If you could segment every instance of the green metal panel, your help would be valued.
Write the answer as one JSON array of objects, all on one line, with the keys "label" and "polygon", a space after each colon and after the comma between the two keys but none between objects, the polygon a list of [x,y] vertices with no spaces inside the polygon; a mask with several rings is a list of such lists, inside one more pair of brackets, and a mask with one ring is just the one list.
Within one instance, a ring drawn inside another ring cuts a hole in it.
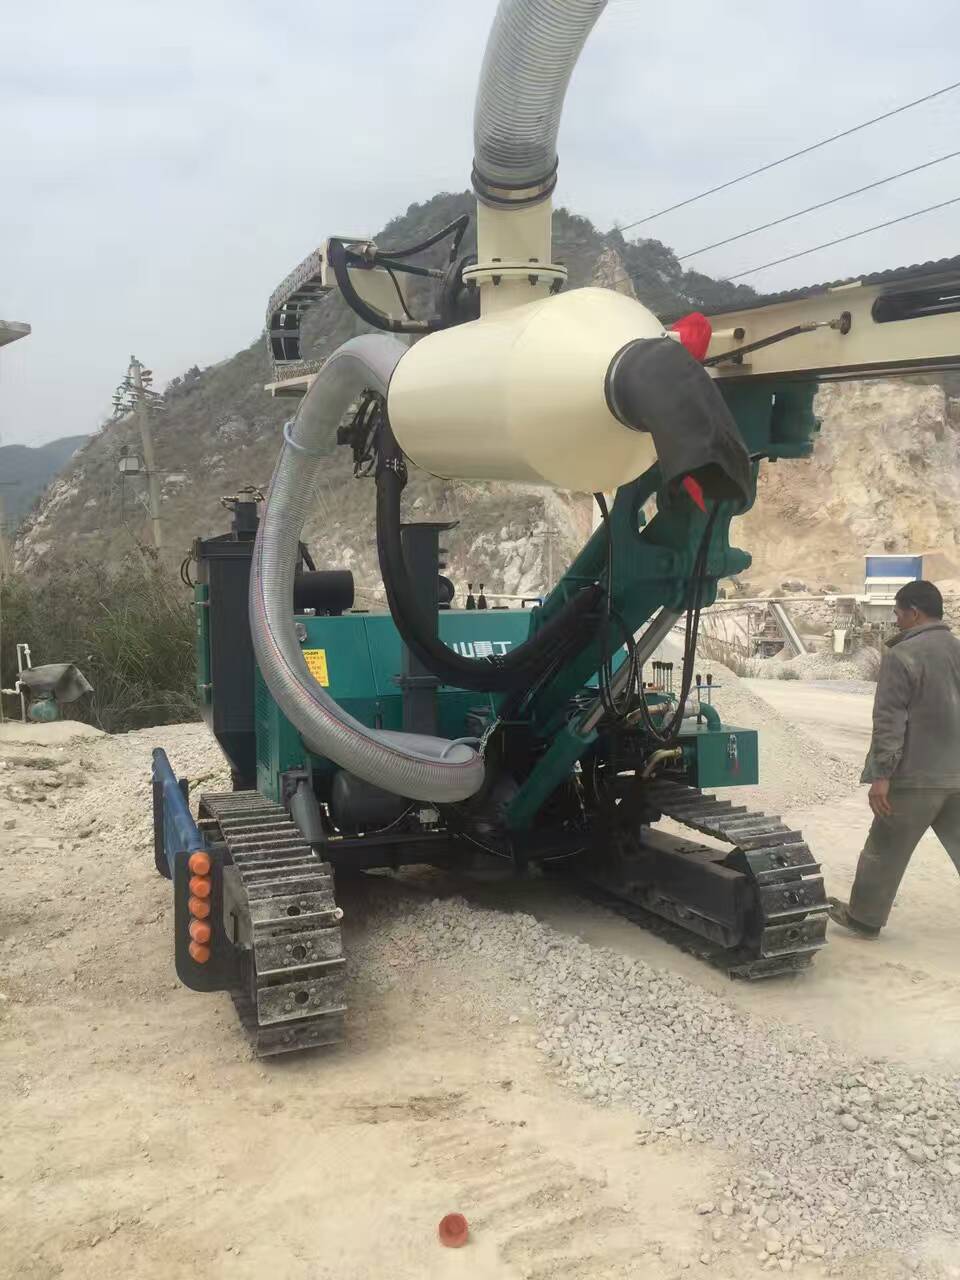
[{"label": "green metal panel", "polygon": [[[401,641],[390,615],[379,613],[297,618],[306,631],[301,646],[309,667],[341,708],[370,728],[402,729],[402,695],[396,679],[401,670]],[[279,710],[257,670],[256,681],[256,718],[258,789],[278,801],[281,773],[310,764],[316,773],[332,772],[331,763],[307,753],[296,730]],[[517,610],[481,610],[473,611],[442,611],[439,616],[440,636],[465,657],[483,657],[504,653],[527,638],[531,613]],[[438,691],[438,733],[451,739],[466,735],[468,711],[477,708],[494,714],[493,696],[444,686]]]},{"label": "green metal panel", "polygon": [[[613,603],[626,628],[636,634],[660,607],[686,608],[696,553],[704,531],[705,518],[684,495],[672,496],[661,489],[660,467],[654,466],[633,482],[619,488],[609,517],[614,544]],[[771,459],[809,456],[819,424],[812,410],[816,382],[771,383],[725,384],[720,387],[751,455]],[[565,780],[578,744],[563,728],[571,698],[588,683],[601,665],[603,632],[594,643],[536,695],[531,710],[534,727],[545,742],[554,743],[562,733],[566,747],[545,753],[510,804],[510,825],[529,826],[542,803]],[[752,564],[749,554],[730,545],[730,521],[753,504],[759,464],[754,463],[753,490],[742,510],[729,501],[721,504],[713,530],[707,563],[708,587],[704,607],[714,603],[717,578],[740,574]],[[579,587],[602,578],[607,559],[606,530],[598,528],[533,619],[534,626],[552,615]],[[657,514],[646,524],[642,518],[643,505],[656,494]],[[618,647],[623,637],[612,627],[605,636],[608,648]],[[591,744],[585,736],[579,743],[581,757]]]},{"label": "green metal panel", "polygon": [[209,588],[207,584],[197,583],[194,587],[195,639],[195,665],[197,693],[202,705],[210,705],[212,692],[209,626]]},{"label": "green metal panel", "polygon": [[255,718],[257,773],[257,789],[276,803],[281,803],[280,776],[288,770],[305,766],[308,755],[296,730],[284,716],[267,688],[258,667],[255,673]]},{"label": "green metal panel", "polygon": [[756,731],[723,725],[719,730],[695,723],[681,733],[678,744],[684,748],[684,764],[690,772],[690,781],[699,788],[709,790],[730,786],[755,786],[759,780],[758,765],[758,737]]},{"label": "green metal panel", "polygon": [[810,456],[820,424],[813,411],[813,403],[818,387],[817,382],[803,381],[776,384],[751,380],[740,383],[732,381],[723,383],[720,389],[750,452],[774,460],[781,458],[800,458]]},{"label": "green metal panel", "polygon": [[[661,490],[657,466],[618,490],[610,515],[615,547],[613,601],[624,626],[636,633],[662,606],[684,608],[705,518],[684,495],[672,497]],[[307,632],[302,646],[336,702],[368,727],[402,728],[401,693],[395,679],[401,668],[401,645],[390,615],[370,613],[333,618],[300,618]],[[603,633],[535,696],[530,711],[534,730],[549,747],[510,806],[519,818],[510,825],[527,826],[593,740],[565,728],[571,698],[595,679],[602,656]],[[442,611],[439,616],[441,638],[467,657],[505,653],[528,637],[584,584],[602,579],[607,557],[606,532],[596,531],[540,609],[529,611]],[[819,425],[812,411],[815,382],[777,383],[724,384],[721,388],[751,455],[770,459],[808,456]],[[699,726],[682,737],[699,786],[751,785],[757,781],[756,735],[752,731]],[[297,733],[274,705],[257,674],[257,750],[259,787],[275,797],[282,771],[308,763]],[[712,604],[718,578],[743,572],[751,563],[749,554],[729,545],[730,521],[739,513],[732,503],[723,503],[713,531],[707,569],[709,579],[706,606]],[[503,698],[444,687],[438,693],[439,734],[452,738],[463,736],[471,707],[494,708]],[[624,639],[615,626],[604,637],[610,649],[619,649]],[[646,523],[642,507],[656,493],[657,515]],[[317,771],[330,770],[330,763],[315,759],[310,762]]]}]

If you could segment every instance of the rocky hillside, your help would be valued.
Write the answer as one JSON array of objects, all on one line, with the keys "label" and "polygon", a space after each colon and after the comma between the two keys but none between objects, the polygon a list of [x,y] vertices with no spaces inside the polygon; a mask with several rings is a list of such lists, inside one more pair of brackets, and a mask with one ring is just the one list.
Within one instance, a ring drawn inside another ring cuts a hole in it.
[{"label": "rocky hillside", "polygon": [[57,439],[36,447],[19,444],[0,445],[0,479],[5,487],[1,497],[6,520],[16,527],[27,514],[38,498],[55,477],[64,469],[70,459],[88,438],[85,434]]},{"label": "rocky hillside", "polygon": [[[734,527],[735,540],[755,556],[747,582],[755,591],[774,588],[796,578],[815,590],[831,585],[849,590],[862,582],[863,554],[883,550],[925,552],[931,576],[960,577],[956,519],[960,482],[960,399],[960,386],[906,382],[875,382],[824,387],[818,400],[824,428],[814,459],[765,467],[756,508]],[[271,374],[262,338],[248,348],[208,370],[193,369],[168,386],[155,429],[158,465],[162,470],[163,557],[175,565],[185,555],[194,535],[221,532],[227,519],[218,499],[247,484],[268,484],[283,424],[293,402],[272,400],[261,389]],[[520,595],[540,591],[581,545],[592,516],[590,499],[519,486],[448,483],[414,472],[407,493],[407,511],[416,517],[460,521],[446,538],[448,571],[457,583],[485,583],[488,590]],[[22,529],[16,548],[20,565],[33,567],[64,546],[73,554],[110,559],[149,539],[141,481],[120,478],[116,460],[124,444],[138,450],[138,435],[131,419],[106,424],[68,464]],[[659,314],[716,307],[753,291],[682,269],[672,251],[656,241],[627,241],[618,233],[603,236],[588,220],[559,209],[554,216],[554,252],[569,268],[571,286],[595,283],[633,293]],[[333,458],[319,485],[316,506],[305,532],[319,562],[353,568],[360,592],[373,596],[380,590],[374,541],[372,480],[353,480],[347,456]],[[474,206],[469,192],[436,196],[389,223],[376,238],[385,247],[414,242]],[[337,297],[329,297],[311,315],[304,355],[320,357],[365,327]],[[417,295],[413,305],[423,311],[426,295]],[[278,263],[278,279],[292,263]]]},{"label": "rocky hillside", "polygon": [[865,553],[910,552],[925,554],[925,574],[952,588],[960,572],[960,399],[952,398],[941,384],[924,385],[900,380],[823,385],[817,397],[817,411],[823,423],[813,457],[763,467],[755,508],[734,525],[730,538],[753,553],[755,563],[747,578],[752,589],[769,590],[788,580],[802,580],[811,590],[862,587]]},{"label": "rocky hillside", "polygon": [[[292,411],[292,401],[272,400],[261,390],[272,374],[261,338],[246,350],[207,370],[192,369],[165,389],[164,408],[155,418],[155,449],[161,482],[165,559],[179,564],[195,535],[222,532],[228,519],[218,499],[248,484],[267,485],[276,456],[282,424]],[[458,520],[458,527],[446,537],[448,571],[457,583],[484,583],[488,590],[520,595],[539,591],[580,546],[591,523],[591,500],[523,486],[445,483],[414,471],[407,492],[407,511],[421,519]],[[130,417],[104,425],[51,486],[39,508],[23,526],[15,548],[21,566],[34,566],[64,548],[81,557],[118,558],[135,543],[150,542],[141,481],[120,477],[117,464],[122,446],[139,451],[137,427]],[[554,248],[558,260],[566,264],[573,287],[594,282],[629,291],[632,279],[644,300],[657,311],[708,308],[723,300],[752,296],[752,290],[683,270],[670,250],[655,241],[627,242],[618,233],[604,237],[589,221],[561,209],[554,214]],[[318,562],[352,568],[360,591],[375,595],[379,589],[373,526],[373,481],[352,478],[349,456],[335,457],[320,482],[314,514],[305,531]],[[414,242],[476,205],[470,192],[436,196],[389,223],[376,238],[384,247]],[[304,354],[321,356],[366,327],[337,297],[329,297],[311,314]],[[461,251],[473,251],[468,234]],[[293,264],[279,263],[278,277]],[[437,263],[442,263],[442,247],[434,251]]]}]

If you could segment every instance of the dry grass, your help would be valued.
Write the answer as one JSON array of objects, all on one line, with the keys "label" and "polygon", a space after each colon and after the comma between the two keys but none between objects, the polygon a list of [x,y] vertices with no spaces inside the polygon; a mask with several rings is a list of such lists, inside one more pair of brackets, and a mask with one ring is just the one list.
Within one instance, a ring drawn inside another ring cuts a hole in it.
[{"label": "dry grass", "polygon": [[74,662],[94,687],[93,692],[65,710],[71,718],[86,720],[110,733],[197,718],[194,684],[194,622],[189,592],[162,566],[139,554],[110,567],[94,561],[49,561],[28,576],[9,577],[0,582],[0,606],[3,620],[2,685],[10,688],[16,677],[15,644],[29,643],[33,666],[54,662]]}]

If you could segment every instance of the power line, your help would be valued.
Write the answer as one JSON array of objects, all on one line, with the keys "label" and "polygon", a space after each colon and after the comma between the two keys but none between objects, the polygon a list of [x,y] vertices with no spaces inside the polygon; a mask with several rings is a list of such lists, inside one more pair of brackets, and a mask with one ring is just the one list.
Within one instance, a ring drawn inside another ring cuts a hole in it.
[{"label": "power line", "polygon": [[960,80],[943,87],[931,93],[893,109],[755,169],[641,218],[624,226],[611,228],[622,232],[689,205],[716,193],[816,150],[833,142],[849,136],[876,123],[880,122],[960,87]]},{"label": "power line", "polygon": [[723,278],[733,281],[773,266],[782,264],[867,234],[960,202],[960,195],[950,199],[860,230],[732,275]]},{"label": "power line", "polygon": [[745,231],[678,256],[678,261],[683,261],[708,251],[734,242],[829,206],[876,188],[898,179],[937,165],[960,155],[960,149],[876,181],[851,191],[805,208]]}]

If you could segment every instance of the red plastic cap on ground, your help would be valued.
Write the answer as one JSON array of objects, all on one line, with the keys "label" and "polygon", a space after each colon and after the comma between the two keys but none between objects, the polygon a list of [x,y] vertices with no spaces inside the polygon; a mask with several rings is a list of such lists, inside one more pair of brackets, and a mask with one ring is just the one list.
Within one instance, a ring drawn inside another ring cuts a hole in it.
[{"label": "red plastic cap on ground", "polygon": [[438,1227],[438,1235],[440,1243],[446,1247],[460,1248],[467,1243],[469,1232],[468,1224],[466,1218],[461,1213],[452,1213],[444,1216],[441,1220]]}]

